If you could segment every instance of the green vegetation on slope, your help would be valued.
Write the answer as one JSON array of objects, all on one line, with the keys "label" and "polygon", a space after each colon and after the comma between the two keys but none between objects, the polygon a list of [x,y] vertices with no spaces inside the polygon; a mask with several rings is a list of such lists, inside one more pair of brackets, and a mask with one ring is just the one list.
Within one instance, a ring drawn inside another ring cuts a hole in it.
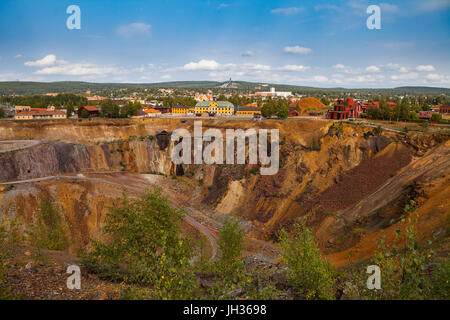
[{"label": "green vegetation on slope", "polygon": [[183,219],[183,213],[169,205],[166,197],[162,196],[160,190],[146,193],[136,200],[131,200],[124,194],[115,207],[108,208],[110,211],[106,218],[104,230],[105,241],[93,240],[93,251],[83,257],[84,263],[89,269],[104,278],[122,282],[128,284],[138,284],[150,286],[151,291],[139,294],[156,299],[187,299],[193,295],[193,291],[197,286],[189,260],[191,256],[188,240],[180,236],[180,224]]}]

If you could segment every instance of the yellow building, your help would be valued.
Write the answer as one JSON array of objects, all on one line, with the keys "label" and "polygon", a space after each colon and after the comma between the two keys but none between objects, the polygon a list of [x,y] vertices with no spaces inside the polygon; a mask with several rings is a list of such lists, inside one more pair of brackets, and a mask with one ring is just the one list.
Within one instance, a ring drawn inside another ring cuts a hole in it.
[{"label": "yellow building", "polygon": [[227,101],[201,101],[196,104],[195,109],[195,113],[198,114],[206,113],[224,115],[233,115],[234,113],[234,105],[231,103]]},{"label": "yellow building", "polygon": [[186,106],[182,105],[176,105],[171,108],[171,113],[174,114],[183,114],[194,113],[195,108],[193,107]]},{"label": "yellow building", "polygon": [[63,119],[67,118],[66,110],[55,110],[54,106],[48,106],[48,108],[32,108],[29,106],[15,106],[15,115],[14,120],[27,120],[50,119]]},{"label": "yellow building", "polygon": [[261,114],[261,108],[253,106],[245,106],[241,107],[236,107],[236,115],[245,116],[253,116],[256,114],[262,115]]}]

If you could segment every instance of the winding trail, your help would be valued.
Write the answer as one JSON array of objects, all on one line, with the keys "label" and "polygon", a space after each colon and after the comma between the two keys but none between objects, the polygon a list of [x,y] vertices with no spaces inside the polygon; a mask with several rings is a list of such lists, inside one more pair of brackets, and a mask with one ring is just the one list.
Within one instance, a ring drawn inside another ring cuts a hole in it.
[{"label": "winding trail", "polygon": [[2,151],[0,147],[0,153],[10,152],[15,151],[17,151],[33,147],[38,145],[42,143],[42,141],[38,140],[0,140],[0,146],[4,145],[15,144],[24,144],[26,145],[19,146],[11,149],[3,150]]},{"label": "winding trail", "polygon": [[[62,179],[74,179],[87,181],[91,181],[99,183],[104,183],[116,186],[130,190],[139,193],[144,193],[145,190],[124,184],[99,178],[86,177],[82,176],[76,176],[59,175],[55,176],[51,176],[29,179],[16,181],[2,182],[0,184],[1,185],[23,184],[30,183],[53,180]],[[212,233],[208,228],[200,223],[192,217],[186,214],[184,216],[186,222],[199,231],[210,241],[211,245],[212,251],[210,259],[214,260],[217,255],[218,248],[217,241],[217,236]]]}]

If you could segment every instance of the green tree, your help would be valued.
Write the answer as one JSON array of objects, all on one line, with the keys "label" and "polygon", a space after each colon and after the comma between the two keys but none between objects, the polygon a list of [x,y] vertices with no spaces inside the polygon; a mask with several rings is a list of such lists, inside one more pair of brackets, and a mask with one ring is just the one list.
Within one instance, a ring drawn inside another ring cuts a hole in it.
[{"label": "green tree", "polygon": [[87,118],[89,117],[89,113],[86,109],[82,109],[81,113],[81,117],[83,118]]},{"label": "green tree", "polygon": [[381,114],[380,109],[374,106],[370,106],[367,110],[367,114],[369,119],[381,119]]},{"label": "green tree", "polygon": [[327,106],[328,106],[330,102],[328,98],[324,97],[323,97],[320,99],[323,104]]},{"label": "green tree", "polygon": [[133,102],[129,101],[120,109],[120,117],[123,118],[129,117],[137,115],[137,112],[142,109],[141,103],[138,101]]},{"label": "green tree", "polygon": [[261,109],[262,116],[266,118],[271,118],[276,113],[274,101],[270,97],[263,105]]},{"label": "green tree", "polygon": [[159,299],[185,299],[190,298],[196,286],[196,282],[189,263],[190,253],[188,240],[181,236],[180,225],[183,219],[183,215],[181,211],[170,206],[167,198],[161,195],[161,189],[151,192],[147,192],[139,198],[131,200],[124,194],[117,204],[109,209],[105,222],[104,233],[106,241],[93,241],[91,253],[84,256],[83,260],[88,268],[102,277],[133,283],[148,285],[152,287],[152,297]]},{"label": "green tree", "polygon": [[438,122],[442,120],[442,115],[438,113],[433,113],[431,119],[431,121],[436,122]]},{"label": "green tree", "polygon": [[322,257],[312,232],[303,224],[297,224],[295,227],[296,234],[291,236],[284,230],[281,231],[280,242],[279,246],[282,260],[287,264],[288,270],[288,278],[296,291],[307,299],[334,299],[334,282],[333,269],[330,263]]},{"label": "green tree", "polygon": [[118,118],[120,114],[119,113],[119,106],[111,100],[109,99],[107,99],[100,104],[100,114],[102,117],[113,118]]},{"label": "green tree", "polygon": [[243,247],[244,231],[240,228],[238,219],[231,219],[226,221],[225,221],[220,231],[220,236],[218,242],[220,252],[217,267],[217,271],[223,278],[237,280],[242,274],[243,268],[242,253]]},{"label": "green tree", "polygon": [[0,107],[0,118],[4,118],[5,117],[5,113],[3,108]]},{"label": "green tree", "polygon": [[69,101],[66,106],[67,113],[67,117],[70,117],[74,111],[74,107],[72,102],[70,101]]},{"label": "green tree", "polygon": [[282,119],[286,119],[288,117],[289,113],[289,109],[287,105],[283,104],[278,108],[277,113],[277,117]]}]

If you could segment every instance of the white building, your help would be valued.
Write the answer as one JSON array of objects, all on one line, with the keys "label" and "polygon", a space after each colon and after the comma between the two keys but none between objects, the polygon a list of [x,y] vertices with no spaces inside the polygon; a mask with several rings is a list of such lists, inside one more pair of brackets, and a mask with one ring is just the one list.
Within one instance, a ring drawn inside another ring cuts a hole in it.
[{"label": "white building", "polygon": [[258,96],[269,97],[278,97],[287,98],[291,96],[292,96],[292,92],[277,92],[274,87],[271,87],[270,91],[266,92],[258,92],[254,93]]}]

